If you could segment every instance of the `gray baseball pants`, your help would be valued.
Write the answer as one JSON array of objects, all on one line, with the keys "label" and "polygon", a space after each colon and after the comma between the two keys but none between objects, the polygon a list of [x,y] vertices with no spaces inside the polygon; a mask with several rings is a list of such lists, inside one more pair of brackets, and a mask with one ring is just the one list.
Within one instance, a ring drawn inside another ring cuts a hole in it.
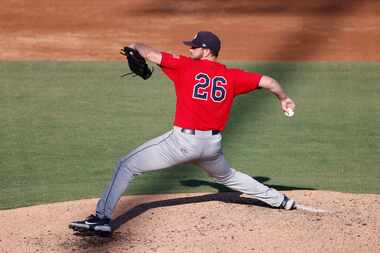
[{"label": "gray baseball pants", "polygon": [[194,163],[204,170],[219,183],[224,185],[232,189],[252,196],[274,207],[279,207],[285,196],[273,188],[270,188],[255,180],[251,177],[230,167],[222,152],[222,134],[212,135],[211,131],[196,131],[195,135],[181,132],[181,128],[175,126],[172,130],[143,144],[121,159],[116,167],[111,181],[97,204],[96,213],[101,218],[105,217],[112,218],[112,215],[118,201],[127,188],[130,182],[135,176],[145,172],[159,170],[183,163]]}]

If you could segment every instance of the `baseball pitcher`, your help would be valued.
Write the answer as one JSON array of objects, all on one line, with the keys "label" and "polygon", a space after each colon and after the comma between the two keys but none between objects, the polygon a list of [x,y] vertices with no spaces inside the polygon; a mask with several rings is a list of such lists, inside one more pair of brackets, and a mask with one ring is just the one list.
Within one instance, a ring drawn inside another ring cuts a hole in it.
[{"label": "baseball pitcher", "polygon": [[[295,102],[289,98],[278,82],[270,77],[257,73],[249,72],[235,68],[228,68],[217,61],[221,45],[220,39],[213,32],[201,31],[191,40],[182,42],[189,47],[190,56],[178,56],[157,50],[145,44],[137,43],[130,45],[123,52],[128,56],[138,55],[147,60],[158,65],[171,81],[173,82],[176,94],[176,110],[172,129],[160,136],[153,139],[138,147],[120,160],[114,171],[113,177],[96,206],[96,213],[83,220],[70,223],[69,227],[76,231],[95,231],[112,233],[112,215],[118,201],[134,177],[142,173],[166,168],[183,163],[192,163],[198,165],[219,183],[232,189],[252,196],[259,200],[264,202],[273,207],[289,210],[296,209],[295,201],[276,190],[266,186],[247,175],[232,168],[226,160],[222,150],[222,134],[230,113],[234,98],[239,95],[253,91],[257,89],[264,88],[276,95],[284,112],[295,110]],[[149,78],[151,73],[144,77]]]}]

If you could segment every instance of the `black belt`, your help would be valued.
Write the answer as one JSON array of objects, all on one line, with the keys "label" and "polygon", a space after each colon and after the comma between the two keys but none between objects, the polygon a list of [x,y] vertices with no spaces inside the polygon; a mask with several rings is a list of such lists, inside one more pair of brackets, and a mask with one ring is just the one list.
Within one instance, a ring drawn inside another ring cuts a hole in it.
[{"label": "black belt", "polygon": [[211,130],[207,131],[206,129],[206,131],[198,130],[193,129],[181,128],[181,132],[184,133],[194,135],[196,135],[196,131],[205,132],[211,132],[211,135],[216,135],[220,133],[222,131],[216,130]]}]

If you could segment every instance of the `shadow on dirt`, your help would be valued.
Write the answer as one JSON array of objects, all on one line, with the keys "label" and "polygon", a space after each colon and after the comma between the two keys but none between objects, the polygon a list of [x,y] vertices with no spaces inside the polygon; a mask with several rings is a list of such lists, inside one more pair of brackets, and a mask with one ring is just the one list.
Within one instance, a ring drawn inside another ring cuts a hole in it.
[{"label": "shadow on dirt", "polygon": [[112,226],[114,230],[118,228],[130,220],[144,213],[149,210],[156,208],[174,206],[199,203],[213,201],[220,201],[226,203],[237,203],[242,204],[259,206],[271,208],[269,206],[255,199],[240,197],[241,193],[237,192],[223,192],[221,193],[207,194],[202,196],[186,197],[178,198],[156,201],[145,203],[139,205],[134,207],[115,219],[112,223]]},{"label": "shadow on dirt", "polygon": [[212,15],[256,15],[271,15],[275,14],[288,15],[335,15],[337,11],[341,6],[348,6],[358,3],[353,0],[339,1],[321,0],[316,3],[293,0],[287,0],[283,1],[275,0],[262,1],[244,0],[240,1],[230,0],[226,0],[222,3],[217,0],[185,0],[181,1],[165,0],[159,1],[151,1],[133,12],[134,15]]},{"label": "shadow on dirt", "polygon": [[[247,205],[251,205],[269,208],[273,208],[272,207],[256,199],[247,197],[241,197],[242,193],[234,191],[222,185],[215,183],[202,180],[186,180],[181,182],[182,185],[192,187],[197,187],[206,185],[218,190],[218,193],[208,194],[199,196],[176,198],[145,203],[136,206],[126,212],[115,219],[112,224],[113,229],[117,229],[125,223],[134,218],[144,213],[149,210],[156,208],[190,204],[206,202],[213,201],[218,201],[226,203],[231,203]],[[274,185],[269,185],[267,186],[274,187],[279,190],[314,190],[311,188],[301,188],[288,186]],[[254,177],[257,181],[264,182],[268,181],[271,178],[265,177]]]}]

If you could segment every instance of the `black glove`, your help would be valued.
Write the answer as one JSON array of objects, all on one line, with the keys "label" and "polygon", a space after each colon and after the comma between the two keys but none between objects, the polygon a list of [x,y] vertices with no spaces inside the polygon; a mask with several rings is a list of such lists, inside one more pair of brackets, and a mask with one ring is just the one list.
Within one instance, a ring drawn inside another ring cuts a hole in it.
[{"label": "black glove", "polygon": [[149,78],[152,74],[153,70],[153,67],[151,70],[148,66],[144,58],[140,55],[138,51],[132,48],[128,47],[125,47],[121,49],[120,53],[125,56],[127,57],[129,67],[132,72],[133,73],[127,73],[122,75],[122,77],[126,76],[130,74],[134,74],[139,76],[143,78],[145,80]]}]

